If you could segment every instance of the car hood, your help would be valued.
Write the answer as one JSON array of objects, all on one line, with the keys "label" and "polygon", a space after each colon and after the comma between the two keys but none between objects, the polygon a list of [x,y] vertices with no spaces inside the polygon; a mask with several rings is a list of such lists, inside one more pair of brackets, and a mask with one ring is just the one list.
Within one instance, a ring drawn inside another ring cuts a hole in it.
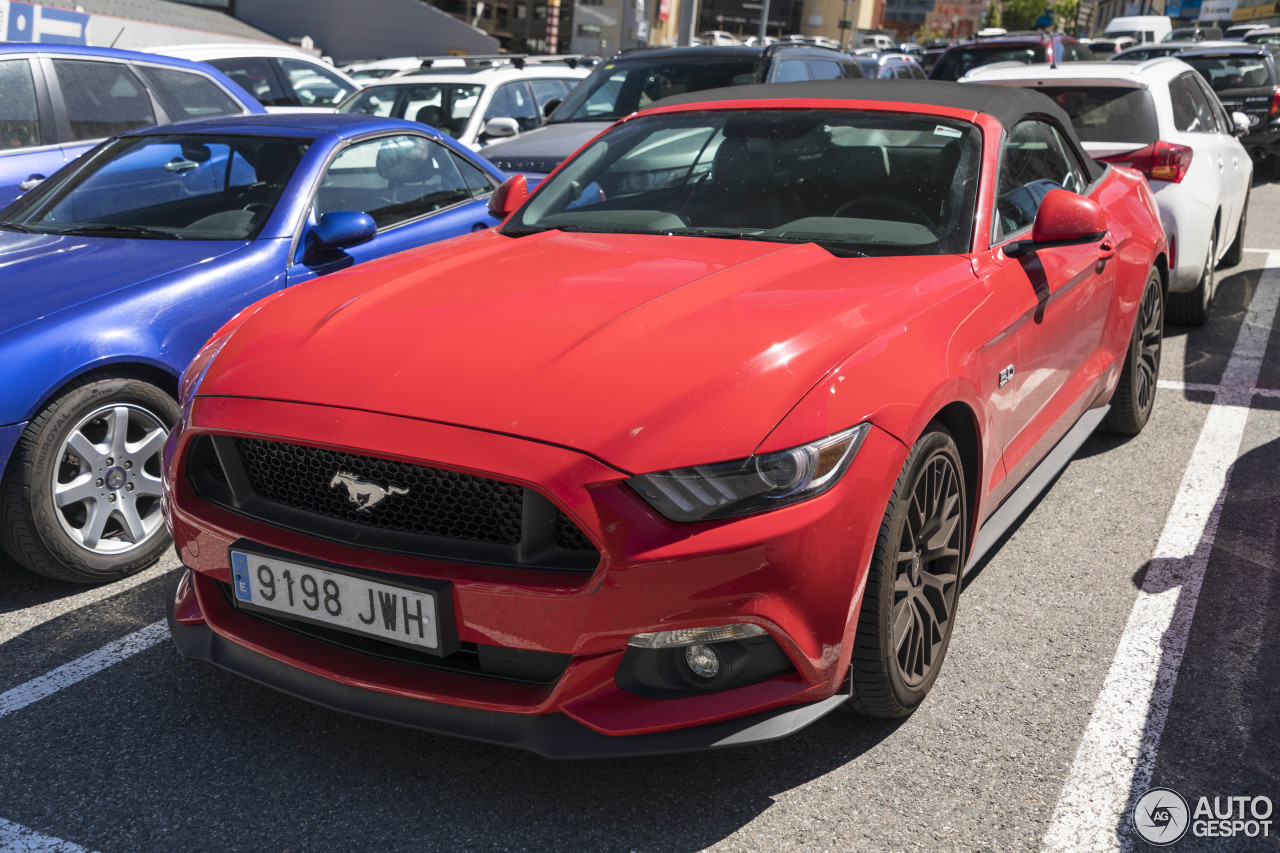
[{"label": "car hood", "polygon": [[581,450],[630,473],[747,457],[800,399],[842,359],[883,330],[900,328],[938,282],[973,279],[968,260],[958,256],[914,258],[837,258],[815,245],[789,245],[721,239],[549,232],[518,238],[488,232],[405,253],[313,282],[261,306],[228,340],[200,385],[199,394],[264,398],[373,411],[514,435]]},{"label": "car hood", "polygon": [[519,135],[512,139],[482,148],[480,154],[505,172],[519,172],[548,173],[595,136],[610,126],[612,121],[597,122],[564,122],[552,124]]},{"label": "car hood", "polygon": [[209,261],[245,246],[244,242],[187,241],[65,236],[0,232],[0,332],[8,331],[40,318],[192,265]]}]

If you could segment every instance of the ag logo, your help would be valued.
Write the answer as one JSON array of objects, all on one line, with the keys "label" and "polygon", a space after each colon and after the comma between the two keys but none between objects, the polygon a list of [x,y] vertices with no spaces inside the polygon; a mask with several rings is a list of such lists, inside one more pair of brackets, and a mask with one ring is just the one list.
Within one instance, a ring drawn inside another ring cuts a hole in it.
[{"label": "ag logo", "polygon": [[1162,846],[1171,844],[1180,840],[1185,834],[1189,826],[1189,808],[1185,799],[1175,791],[1165,788],[1153,788],[1144,794],[1138,801],[1133,812],[1133,821],[1135,828],[1142,839],[1153,845]]}]

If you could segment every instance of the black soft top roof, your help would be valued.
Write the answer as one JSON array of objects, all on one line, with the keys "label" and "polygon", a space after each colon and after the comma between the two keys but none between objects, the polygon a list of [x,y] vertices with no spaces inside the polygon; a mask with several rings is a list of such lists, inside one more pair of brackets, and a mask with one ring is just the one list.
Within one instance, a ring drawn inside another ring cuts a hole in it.
[{"label": "black soft top roof", "polygon": [[653,106],[665,106],[720,101],[767,99],[816,99],[880,101],[948,107],[988,114],[998,120],[1007,129],[1027,115],[1050,116],[1078,143],[1069,117],[1057,104],[1041,93],[1026,88],[921,80],[840,79],[824,81],[748,85],[702,91],[664,99]]}]

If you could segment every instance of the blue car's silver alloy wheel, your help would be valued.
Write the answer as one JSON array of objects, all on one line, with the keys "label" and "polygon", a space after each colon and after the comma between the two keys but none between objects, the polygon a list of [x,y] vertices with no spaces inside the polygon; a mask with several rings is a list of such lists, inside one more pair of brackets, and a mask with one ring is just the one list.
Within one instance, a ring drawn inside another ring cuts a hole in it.
[{"label": "blue car's silver alloy wheel", "polygon": [[89,412],[73,427],[60,448],[60,461],[53,473],[52,491],[60,524],[68,536],[86,550],[103,555],[122,554],[142,546],[163,527],[160,499],[161,489],[161,453],[169,430],[155,414],[136,405],[108,404]]}]

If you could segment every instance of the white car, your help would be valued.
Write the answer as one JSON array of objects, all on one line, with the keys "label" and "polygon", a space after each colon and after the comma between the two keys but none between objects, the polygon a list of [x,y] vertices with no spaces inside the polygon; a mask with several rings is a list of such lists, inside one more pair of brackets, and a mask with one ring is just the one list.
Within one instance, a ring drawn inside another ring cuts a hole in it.
[{"label": "white car", "polygon": [[331,111],[342,101],[361,87],[359,83],[329,64],[310,54],[287,45],[242,42],[240,43],[179,45],[151,48],[150,52],[205,62],[217,68],[255,97],[270,111],[295,110],[299,109]]},{"label": "white car", "polygon": [[1238,265],[1242,256],[1248,198],[1254,164],[1237,137],[1248,131],[1248,118],[1241,113],[1228,114],[1212,90],[1190,65],[1173,58],[1160,58],[1138,63],[1080,62],[1057,66],[987,66],[974,69],[960,82],[1036,88],[1056,101],[1070,116],[1088,154],[1099,160],[1137,169],[1145,174],[1154,193],[1170,248],[1168,321],[1185,325],[1206,323],[1214,294],[1216,267]]},{"label": "white car", "polygon": [[526,66],[522,69],[511,65],[398,76],[371,84],[341,105],[339,111],[345,113],[403,118],[430,125],[474,150],[491,141],[508,138],[540,126],[549,104],[558,103],[590,72],[589,68],[548,63]]},{"label": "white car", "polygon": [[418,57],[393,57],[384,59],[353,63],[342,66],[340,70],[349,77],[363,84],[367,84],[373,81],[400,74],[418,70],[422,65],[422,59]]}]

